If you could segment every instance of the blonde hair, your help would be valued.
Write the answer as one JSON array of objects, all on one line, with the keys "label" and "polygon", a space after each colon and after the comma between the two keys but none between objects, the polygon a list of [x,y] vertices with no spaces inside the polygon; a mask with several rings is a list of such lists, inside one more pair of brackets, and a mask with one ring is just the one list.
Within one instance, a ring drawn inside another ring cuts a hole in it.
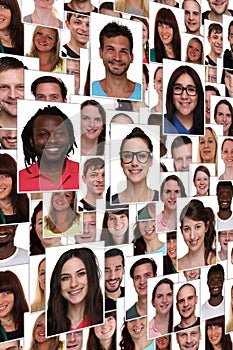
[{"label": "blonde hair", "polygon": [[[66,221],[68,224],[69,225],[68,228],[70,228],[74,222],[75,221],[77,220],[79,223],[81,219],[81,214],[79,213],[77,213],[77,196],[75,191],[71,191],[73,196],[73,203],[71,203],[67,216]],[[45,228],[46,228],[52,231],[56,228],[56,211],[54,208],[53,204],[53,200],[55,193],[52,193],[49,210],[48,215],[44,218],[45,224]]]},{"label": "blonde hair", "polygon": [[44,290],[41,289],[39,281],[39,273],[40,267],[43,262],[45,262],[45,258],[44,258],[39,262],[38,267],[38,272],[36,288],[34,301],[32,302],[31,307],[31,312],[39,311],[43,309],[45,304],[45,295]]},{"label": "blonde hair", "polygon": [[[117,11],[126,12],[125,9],[126,11],[127,4],[127,0],[118,0],[116,1],[115,2],[115,10]],[[144,17],[148,17],[149,15],[149,9],[148,11],[149,5],[149,0],[143,0],[143,5],[142,9],[143,11],[143,15]]]},{"label": "blonde hair", "polygon": [[[45,312],[42,312],[37,318],[34,324],[33,328],[31,341],[29,350],[38,350],[38,343],[35,339],[35,331],[39,323],[43,320],[45,320]],[[56,337],[48,338],[49,339],[50,339],[48,350],[60,350],[64,349],[64,342],[63,342],[59,340],[59,336],[54,336]]]},{"label": "blonde hair", "polygon": [[204,59],[203,48],[203,44],[199,38],[194,37],[190,39],[187,45],[186,52],[186,56],[185,61],[188,62],[192,62],[188,57],[188,50],[189,46],[193,43],[199,43],[201,46],[201,55],[198,61],[199,64],[204,64]]},{"label": "blonde hair", "polygon": [[[54,31],[55,35],[55,37],[56,45],[52,48],[49,60],[48,62],[51,64],[51,71],[52,71],[58,66],[63,66],[63,61],[61,57],[59,56],[60,52],[60,41],[58,29],[53,28],[49,28],[52,29]],[[45,27],[38,25],[37,25],[33,33],[31,45],[29,53],[26,54],[26,56],[39,58],[38,50],[35,45],[35,37],[37,34],[38,30],[45,28]]]},{"label": "blonde hair", "polygon": [[[213,128],[209,127],[206,127],[205,129],[205,133],[206,135],[206,130],[209,130],[213,136],[216,146],[215,158],[214,160],[216,165],[217,161],[217,137],[216,133]],[[197,162],[200,163],[204,163],[202,157],[201,159],[200,150],[200,146],[198,151]],[[199,144],[200,137],[201,137],[203,136],[199,136],[198,142]],[[216,166],[217,168],[217,165]]]}]

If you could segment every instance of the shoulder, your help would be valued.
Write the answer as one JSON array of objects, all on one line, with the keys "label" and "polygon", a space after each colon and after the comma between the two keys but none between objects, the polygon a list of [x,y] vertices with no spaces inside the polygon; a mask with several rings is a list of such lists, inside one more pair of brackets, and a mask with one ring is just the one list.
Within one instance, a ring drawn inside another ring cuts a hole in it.
[{"label": "shoulder", "polygon": [[133,306],[126,311],[126,317],[127,319],[131,319],[137,317],[141,316],[140,315],[137,310],[136,306],[136,302]]},{"label": "shoulder", "polygon": [[142,91],[142,89],[141,84],[140,84],[136,82],[135,81],[135,85],[133,93],[129,96],[130,99],[141,100],[142,96],[141,97]]},{"label": "shoulder", "polygon": [[156,60],[156,56],[154,48],[151,48],[150,51],[150,60],[151,62],[155,62]]},{"label": "shoulder", "polygon": [[112,203],[121,203],[119,201],[119,197],[118,192],[116,195],[115,193],[112,197]]},{"label": "shoulder", "polygon": [[24,17],[23,18],[24,23],[25,22],[32,23],[32,15],[30,14],[28,15]]},{"label": "shoulder", "polygon": [[209,18],[208,17],[208,16],[210,12],[209,10],[202,13],[202,24],[204,24],[204,20]]},{"label": "shoulder", "polygon": [[92,93],[93,95],[102,96],[107,96],[103,89],[102,88],[100,84],[100,81],[99,80],[97,81],[92,82]]}]

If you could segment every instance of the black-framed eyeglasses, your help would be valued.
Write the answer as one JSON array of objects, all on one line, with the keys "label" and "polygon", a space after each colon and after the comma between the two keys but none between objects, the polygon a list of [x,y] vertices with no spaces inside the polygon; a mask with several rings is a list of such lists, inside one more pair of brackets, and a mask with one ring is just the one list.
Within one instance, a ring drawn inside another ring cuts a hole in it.
[{"label": "black-framed eyeglasses", "polygon": [[180,84],[176,84],[174,85],[173,86],[173,93],[176,95],[180,95],[184,92],[182,91],[186,91],[189,96],[196,96],[197,92],[197,88],[195,86],[189,85],[186,87],[184,87]]},{"label": "black-framed eyeglasses", "polygon": [[149,158],[153,157],[152,156],[152,153],[148,151],[130,152],[132,151],[122,151],[120,154],[121,159],[124,164],[128,164],[132,162],[135,155],[138,162],[144,164],[148,162]]}]

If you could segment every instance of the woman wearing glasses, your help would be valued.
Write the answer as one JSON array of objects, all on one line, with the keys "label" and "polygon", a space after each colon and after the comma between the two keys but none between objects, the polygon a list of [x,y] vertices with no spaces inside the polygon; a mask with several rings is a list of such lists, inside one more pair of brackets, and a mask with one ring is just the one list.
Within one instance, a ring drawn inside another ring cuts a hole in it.
[{"label": "woman wearing glasses", "polygon": [[168,83],[166,99],[166,106],[167,114],[164,115],[164,133],[173,134],[183,134],[204,135],[204,94],[202,84],[200,78],[195,70],[188,66],[179,66],[172,74]]},{"label": "woman wearing glasses", "polygon": [[153,145],[150,139],[140,127],[135,127],[130,134],[127,135],[123,140],[120,148],[121,166],[125,175],[127,179],[127,185],[125,190],[112,196],[112,203],[116,204],[119,203],[125,203],[140,202],[153,201],[158,200],[158,192],[148,187],[147,182],[147,176],[149,169],[153,163]]}]

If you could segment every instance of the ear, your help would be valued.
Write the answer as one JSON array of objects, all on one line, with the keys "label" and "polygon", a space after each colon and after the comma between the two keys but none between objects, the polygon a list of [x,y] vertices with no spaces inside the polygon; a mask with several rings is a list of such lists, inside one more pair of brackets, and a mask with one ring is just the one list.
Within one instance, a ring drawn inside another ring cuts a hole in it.
[{"label": "ear", "polygon": [[195,304],[199,303],[198,302],[198,296],[196,296]]},{"label": "ear", "polygon": [[134,57],[134,55],[132,53],[131,56],[130,63],[133,63]]},{"label": "ear", "polygon": [[67,98],[64,98],[63,101],[65,104],[67,102]]},{"label": "ear", "polygon": [[65,23],[67,28],[70,30],[70,24],[68,20],[66,20]]},{"label": "ear", "polygon": [[83,181],[86,185],[86,178],[83,174],[82,179]]},{"label": "ear", "polygon": [[210,38],[211,37],[207,36],[208,42],[210,42]]},{"label": "ear", "polygon": [[102,60],[103,57],[103,51],[101,47],[99,49],[99,55]]}]

